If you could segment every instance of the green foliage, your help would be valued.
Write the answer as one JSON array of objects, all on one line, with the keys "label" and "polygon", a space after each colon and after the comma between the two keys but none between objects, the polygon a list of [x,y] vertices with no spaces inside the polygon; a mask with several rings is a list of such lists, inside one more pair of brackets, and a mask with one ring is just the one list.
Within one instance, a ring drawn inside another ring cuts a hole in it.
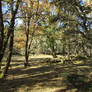
[{"label": "green foliage", "polygon": [[53,46],[54,45],[54,41],[53,37],[51,37],[47,36],[47,38],[46,42],[49,48]]},{"label": "green foliage", "polygon": [[6,0],[6,2],[10,2],[12,0]]},{"label": "green foliage", "polygon": [[76,59],[74,60],[84,60],[82,61],[87,60],[87,57],[83,56],[78,56],[74,58]]},{"label": "green foliage", "polygon": [[3,71],[0,75],[0,79],[3,79],[4,75]]}]

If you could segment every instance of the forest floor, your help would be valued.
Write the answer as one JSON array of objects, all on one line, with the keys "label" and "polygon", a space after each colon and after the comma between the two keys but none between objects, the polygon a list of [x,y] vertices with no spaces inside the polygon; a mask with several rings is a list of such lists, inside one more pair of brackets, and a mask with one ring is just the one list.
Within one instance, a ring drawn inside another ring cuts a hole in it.
[{"label": "forest floor", "polygon": [[47,63],[45,62],[46,58],[52,58],[52,56],[48,55],[38,55],[34,56],[31,56],[30,62],[30,66],[29,66],[26,68],[25,69],[23,64],[24,62],[24,57],[22,56],[17,57],[13,57],[13,59],[10,67],[9,70],[7,78],[4,82],[0,82],[0,92],[92,92],[92,65],[91,61],[90,63],[69,64],[65,65],[61,63]]}]

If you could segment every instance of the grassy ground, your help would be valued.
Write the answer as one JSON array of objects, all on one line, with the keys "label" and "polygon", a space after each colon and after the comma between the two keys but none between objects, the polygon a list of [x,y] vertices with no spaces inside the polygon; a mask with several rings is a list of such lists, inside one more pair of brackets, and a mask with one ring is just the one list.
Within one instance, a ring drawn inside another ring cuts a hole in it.
[{"label": "grassy ground", "polygon": [[47,63],[45,62],[46,58],[52,58],[52,56],[46,55],[37,55],[35,56],[31,56],[30,63],[30,67],[24,68],[23,64],[24,62],[24,58],[23,56],[19,57],[13,57],[12,63],[11,64],[11,68],[10,66],[8,74],[9,73],[7,78],[4,82],[0,82],[0,92],[92,92],[92,81],[91,83],[92,77],[92,64],[90,63],[82,64],[84,63],[78,64],[69,64],[65,65],[60,63]]}]

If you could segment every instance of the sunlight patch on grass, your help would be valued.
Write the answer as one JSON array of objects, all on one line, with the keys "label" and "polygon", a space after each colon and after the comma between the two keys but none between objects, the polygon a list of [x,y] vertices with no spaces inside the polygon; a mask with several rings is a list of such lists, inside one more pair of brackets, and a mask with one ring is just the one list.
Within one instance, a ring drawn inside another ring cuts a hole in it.
[{"label": "sunlight patch on grass", "polygon": [[14,79],[24,78],[25,76],[25,78],[30,76],[28,75],[30,74],[25,74],[21,75],[14,75],[13,78]]},{"label": "sunlight patch on grass", "polygon": [[75,64],[82,64],[84,62],[80,60],[78,60],[73,63]]},{"label": "sunlight patch on grass", "polygon": [[53,73],[53,71],[49,71],[51,72],[47,72],[35,74],[31,75],[31,77],[35,77],[38,76],[36,77],[41,76],[48,74]]},{"label": "sunlight patch on grass", "polygon": [[4,73],[2,72],[0,75],[0,79],[2,79],[4,77]]},{"label": "sunlight patch on grass", "polygon": [[42,67],[42,65],[34,65],[36,66],[32,66],[22,69],[23,70],[34,69]]},{"label": "sunlight patch on grass", "polygon": [[[51,87],[50,88],[48,87],[45,87],[41,88],[36,88],[28,92],[56,92],[56,91],[61,89],[61,88],[53,87],[55,88]],[[62,87],[62,90],[64,88],[66,87]]]},{"label": "sunlight patch on grass", "polygon": [[53,58],[53,56],[51,55],[46,55],[42,54],[38,55],[37,54],[33,56],[30,56],[30,58]]},{"label": "sunlight patch on grass", "polygon": [[51,79],[52,81],[55,80],[60,80],[60,81],[64,78],[60,77],[55,78]]},{"label": "sunlight patch on grass", "polygon": [[76,68],[85,69],[83,68],[87,69],[90,69],[90,67],[85,65],[83,66],[79,66]]}]

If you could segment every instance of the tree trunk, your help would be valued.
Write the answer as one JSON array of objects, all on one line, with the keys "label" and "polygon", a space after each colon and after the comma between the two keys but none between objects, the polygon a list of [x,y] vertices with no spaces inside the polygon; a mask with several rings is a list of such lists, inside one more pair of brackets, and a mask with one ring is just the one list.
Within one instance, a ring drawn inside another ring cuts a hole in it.
[{"label": "tree trunk", "polygon": [[14,36],[14,30],[13,30],[11,35],[10,38],[9,51],[9,55],[8,56],[6,65],[4,71],[4,79],[6,77],[8,70],[8,69],[10,65],[12,55],[13,49]]},{"label": "tree trunk", "polygon": [[26,31],[26,38],[25,51],[25,60],[24,65],[26,68],[29,64],[28,65],[29,53],[29,44],[28,46],[29,38],[29,29],[30,23],[30,19],[28,19],[28,24],[27,25],[28,27]]},{"label": "tree trunk", "polygon": [[[0,61],[1,61],[1,58],[2,58],[3,41],[4,41],[4,24],[3,24],[3,14],[2,14],[2,1],[0,0]],[[1,68],[1,64],[0,64],[0,68]],[[0,62],[1,63],[1,62]]]},{"label": "tree trunk", "polygon": [[71,49],[70,42],[69,40],[68,47],[68,59],[70,59]]},{"label": "tree trunk", "polygon": [[[1,65],[1,64],[3,57],[5,53],[5,52],[8,42],[9,39],[11,34],[12,34],[12,32],[14,29],[15,19],[19,6],[20,0],[17,0],[17,2],[15,6],[15,10],[11,11],[12,13],[12,17],[10,23],[10,27],[9,27],[6,39],[3,44],[2,51],[2,53],[0,53],[0,67]],[[0,13],[1,14],[2,14],[2,12]],[[3,18],[1,16],[0,17]],[[0,2],[1,2],[1,1],[0,0]],[[1,5],[0,4],[0,6],[1,6]],[[1,9],[2,11],[2,8]]]},{"label": "tree trunk", "polygon": [[52,45],[51,50],[53,58],[57,58],[54,47],[54,43],[53,46]]},{"label": "tree trunk", "polygon": [[0,53],[2,53],[3,42],[4,38],[4,28],[3,19],[2,8],[2,4],[1,0],[0,1]]},{"label": "tree trunk", "polygon": [[65,48],[67,47],[65,45],[67,44],[63,43],[63,47],[62,54],[65,55],[66,53]]},{"label": "tree trunk", "polygon": [[28,59],[29,55],[28,50],[28,39],[29,41],[28,36],[30,34],[27,34],[26,36],[26,40],[25,53],[25,59],[24,66],[26,67],[28,64]]}]

